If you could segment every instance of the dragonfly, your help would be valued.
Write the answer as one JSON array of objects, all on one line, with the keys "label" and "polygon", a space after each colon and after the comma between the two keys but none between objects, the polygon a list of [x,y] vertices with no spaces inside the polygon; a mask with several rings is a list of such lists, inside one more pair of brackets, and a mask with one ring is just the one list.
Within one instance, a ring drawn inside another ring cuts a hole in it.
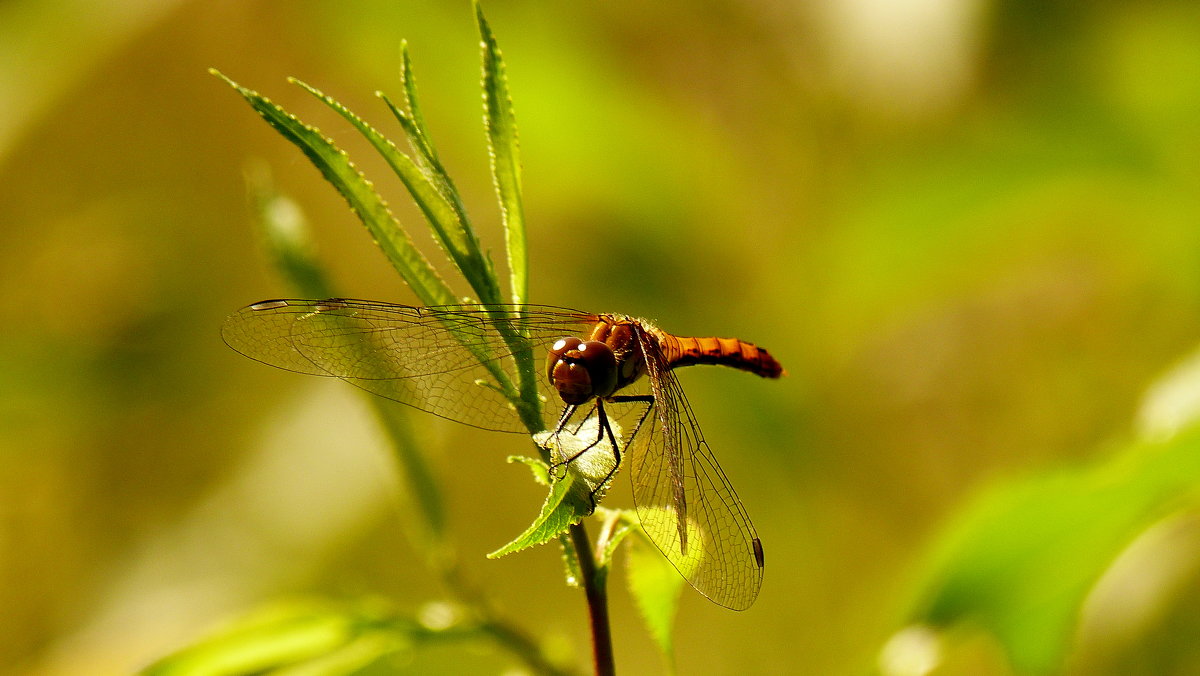
[{"label": "dragonfly", "polygon": [[[240,354],[275,367],[305,374],[339,378],[367,391],[450,420],[486,430],[530,434],[538,429],[561,433],[595,433],[597,438],[557,464],[570,464],[591,447],[610,449],[616,458],[606,480],[621,467],[628,465],[636,511],[644,532],[695,590],[717,604],[738,611],[752,606],[762,584],[764,564],[763,546],[743,505],[707,443],[674,371],[695,364],[722,365],[773,379],[786,373],[766,349],[736,338],[682,337],[662,331],[648,321],[620,314],[596,313],[540,305],[475,305],[415,306],[339,298],[321,300],[279,299],[253,303],[230,316],[222,326],[223,341]],[[539,362],[546,370],[533,382],[520,374]],[[609,419],[619,421],[626,438],[619,440]],[[529,387],[536,388],[536,397],[520,396]]]}]

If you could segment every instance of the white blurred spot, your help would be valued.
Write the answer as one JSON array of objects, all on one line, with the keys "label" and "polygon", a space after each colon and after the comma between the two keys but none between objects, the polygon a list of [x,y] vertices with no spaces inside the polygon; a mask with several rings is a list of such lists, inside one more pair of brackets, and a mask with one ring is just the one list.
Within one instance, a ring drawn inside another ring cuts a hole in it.
[{"label": "white blurred spot", "polygon": [[1086,647],[1086,652],[1110,651],[1139,639],[1180,595],[1180,589],[1193,579],[1200,565],[1200,516],[1193,512],[1184,512],[1170,517],[1149,528],[1132,542],[1117,558],[1096,584],[1083,603],[1079,633],[1079,644]]},{"label": "white blurred spot", "polygon": [[1200,418],[1200,350],[1196,350],[1155,382],[1147,391],[1136,419],[1136,427],[1143,437],[1152,441],[1163,441],[1171,437]]},{"label": "white blurred spot", "polygon": [[941,661],[942,649],[940,636],[934,629],[923,625],[912,625],[901,630],[892,636],[881,649],[878,662],[881,673],[885,676],[924,676],[932,672]]},{"label": "white blurred spot", "polygon": [[940,109],[957,99],[970,84],[980,42],[982,3],[978,0],[827,0],[821,7],[820,17],[830,38],[829,55],[835,79],[840,80],[853,96],[864,102],[911,114]]},{"label": "white blurred spot", "polygon": [[266,221],[272,229],[273,233],[293,247],[308,247],[308,240],[306,220],[302,211],[294,201],[284,196],[276,195],[266,205]]},{"label": "white blurred spot", "polygon": [[418,618],[421,624],[429,629],[437,631],[445,630],[457,624],[461,619],[460,609],[456,605],[443,601],[434,601],[422,605],[418,612]]}]

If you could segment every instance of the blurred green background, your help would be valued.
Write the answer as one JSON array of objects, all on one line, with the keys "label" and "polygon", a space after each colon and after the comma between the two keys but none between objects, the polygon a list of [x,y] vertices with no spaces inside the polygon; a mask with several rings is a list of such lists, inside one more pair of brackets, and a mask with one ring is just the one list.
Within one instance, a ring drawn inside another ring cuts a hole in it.
[{"label": "blurred green background", "polygon": [[[790,372],[780,383],[702,368],[681,375],[708,438],[754,519],[767,552],[766,584],[751,611],[731,614],[686,589],[676,630],[680,673],[864,673],[905,620],[906,600],[940,529],[982,490],[1007,478],[1096,462],[1130,436],[1146,388],[1198,345],[1200,322],[1200,8],[1196,2],[839,2],[495,2],[484,5],[506,58],[521,135],[535,302],[647,316],[674,333],[736,335],[770,348]],[[430,128],[496,258],[503,251],[481,128],[478,39],[468,2],[424,0],[346,2],[11,0],[0,4],[0,657],[5,674],[117,674],[145,664],[263,601],[295,594],[384,597],[410,609],[438,596],[436,585],[405,541],[388,453],[361,398],[349,386],[274,371],[232,353],[217,336],[222,318],[245,303],[290,294],[260,253],[242,174],[252,160],[269,166],[279,189],[298,199],[342,295],[405,302],[410,296],[334,190],[207,68],[214,67],[269,96],[347,147],[407,224],[420,225],[403,192],[352,129],[284,77],[310,81],[397,137],[374,90],[398,93],[399,40],[408,39]],[[412,421],[447,489],[451,523],[467,574],[541,639],[584,665],[589,648],[581,594],[561,584],[559,555],[549,547],[491,562],[482,558],[527,526],[542,498],[523,470],[503,463],[526,445],[422,416]],[[1181,583],[1118,642],[1082,638],[1073,652],[1076,673],[1197,673],[1200,583],[1192,550]],[[661,663],[617,577],[612,592],[617,665],[630,673],[656,673]],[[1010,673],[1001,649],[984,634],[969,632],[954,644],[943,673]],[[502,672],[513,660],[487,647],[425,654],[417,673]]]}]

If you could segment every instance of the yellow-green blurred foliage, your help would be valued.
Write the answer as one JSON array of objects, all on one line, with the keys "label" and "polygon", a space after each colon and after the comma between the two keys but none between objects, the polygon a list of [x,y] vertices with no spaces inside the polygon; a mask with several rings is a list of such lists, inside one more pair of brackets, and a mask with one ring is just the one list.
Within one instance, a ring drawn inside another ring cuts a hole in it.
[{"label": "yellow-green blurred foliage", "polygon": [[[646,315],[673,332],[740,336],[769,347],[790,372],[780,383],[700,368],[681,375],[709,440],[754,519],[766,548],[766,584],[753,610],[731,614],[685,590],[676,640],[680,673],[850,673],[868,669],[897,625],[912,571],[939,528],[978,490],[1000,478],[1100,458],[1109,442],[1128,437],[1144,390],[1200,338],[1200,5],[1192,1],[1123,3],[838,0],[711,2],[496,2],[484,5],[504,51],[521,134],[534,302]],[[222,317],[245,303],[289,293],[261,256],[246,204],[243,169],[261,159],[306,212],[342,295],[404,302],[412,299],[342,201],[309,164],[205,69],[214,66],[317,126],[349,150],[407,223],[419,217],[353,129],[284,78],[292,74],[323,89],[392,134],[376,89],[398,93],[399,40],[408,38],[430,127],[496,259],[503,257],[481,123],[478,42],[469,3],[423,0],[345,2],[10,0],[0,6],[0,662],[12,673],[101,674],[128,672],[261,601],[292,594],[382,595],[407,608],[437,597],[436,586],[402,536],[386,449],[352,387],[274,371],[230,352],[217,337]],[[503,465],[505,455],[526,450],[518,438],[474,432],[424,416],[413,421],[447,487],[451,523],[466,571],[502,608],[561,652],[589,653],[581,595],[562,585],[558,555],[549,547],[491,562],[482,558],[528,525],[541,499],[522,468]],[[1096,652],[1090,673],[1196,673],[1200,586],[1194,571],[1173,598],[1125,643]],[[612,591],[618,667],[652,674],[661,663],[619,584]],[[508,657],[447,649],[424,661],[420,673],[499,672]],[[976,635],[953,657],[963,673],[1006,673],[999,650]]]}]

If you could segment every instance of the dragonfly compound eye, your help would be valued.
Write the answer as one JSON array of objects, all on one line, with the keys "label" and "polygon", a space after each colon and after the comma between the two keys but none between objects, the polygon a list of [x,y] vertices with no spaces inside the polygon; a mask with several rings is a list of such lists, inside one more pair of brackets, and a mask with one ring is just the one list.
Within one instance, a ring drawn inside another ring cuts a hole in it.
[{"label": "dragonfly compound eye", "polygon": [[548,356],[548,373],[550,380],[565,403],[573,405],[583,404],[594,396],[608,397],[616,390],[617,376],[617,366],[615,357],[608,345],[598,341],[580,341],[577,337],[558,340],[552,347]]},{"label": "dragonfly compound eye", "polygon": [[567,352],[576,349],[583,341],[576,337],[570,337],[557,340],[551,347],[547,355],[547,375],[552,384],[555,379],[555,368]]},{"label": "dragonfly compound eye", "polygon": [[591,381],[592,395],[602,397],[606,397],[612,395],[616,389],[618,372],[617,363],[614,353],[606,343],[598,341],[588,341],[581,344],[578,348],[581,361],[588,373]]}]

